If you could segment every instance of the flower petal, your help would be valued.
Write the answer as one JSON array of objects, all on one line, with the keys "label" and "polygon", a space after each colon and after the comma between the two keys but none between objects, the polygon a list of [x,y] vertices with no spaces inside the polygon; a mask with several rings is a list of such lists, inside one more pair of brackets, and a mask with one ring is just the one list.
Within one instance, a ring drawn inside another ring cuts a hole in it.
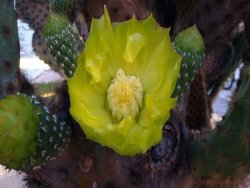
[{"label": "flower petal", "polygon": [[[93,20],[89,37],[84,51],[78,59],[78,66],[74,76],[68,81],[71,104],[70,112],[74,118],[81,126],[88,138],[101,144],[110,147],[122,155],[134,155],[139,153],[143,153],[150,147],[160,142],[162,135],[162,129],[170,114],[170,110],[176,105],[176,99],[171,98],[177,79],[179,73],[181,58],[172,47],[169,35],[169,29],[159,27],[151,15],[145,21],[139,21],[134,18],[125,22],[120,23],[116,23],[112,26],[108,17],[107,10],[101,19]],[[110,85],[116,74],[119,69],[122,69],[126,75],[139,78],[143,88],[143,103],[139,110],[140,111],[134,118],[130,115],[125,117],[120,121],[112,117],[112,113],[107,104],[107,92]]]},{"label": "flower petal", "polygon": [[106,91],[101,88],[96,84],[91,84],[91,77],[89,73],[85,69],[84,64],[79,64],[75,74],[72,78],[68,80],[68,89],[70,94],[70,98],[71,106],[70,111],[76,121],[78,121],[80,125],[85,124],[91,124],[97,128],[100,126],[100,122],[107,124],[111,122],[110,114],[105,110],[106,100],[105,93]]}]

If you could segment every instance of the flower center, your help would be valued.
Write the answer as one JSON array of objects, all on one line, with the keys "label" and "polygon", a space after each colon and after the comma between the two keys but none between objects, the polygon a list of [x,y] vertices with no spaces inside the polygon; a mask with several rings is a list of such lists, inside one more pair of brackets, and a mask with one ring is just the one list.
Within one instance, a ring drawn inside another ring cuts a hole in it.
[{"label": "flower center", "polygon": [[134,76],[127,76],[122,69],[119,69],[116,74],[115,78],[112,81],[108,89],[107,99],[108,105],[110,109],[112,112],[113,117],[118,118],[116,119],[120,120],[129,116],[135,117],[139,112],[139,108],[141,107],[142,103],[143,92],[143,88],[139,78],[138,78]]}]

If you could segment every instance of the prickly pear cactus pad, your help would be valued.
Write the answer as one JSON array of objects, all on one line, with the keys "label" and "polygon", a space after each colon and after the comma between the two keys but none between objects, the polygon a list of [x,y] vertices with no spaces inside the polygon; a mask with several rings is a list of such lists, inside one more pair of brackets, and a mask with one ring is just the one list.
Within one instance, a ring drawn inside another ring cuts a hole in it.
[{"label": "prickly pear cactus pad", "polygon": [[16,14],[14,8],[14,3],[13,1],[5,0],[1,0],[0,5],[0,75],[1,73],[0,82],[0,98],[4,97],[7,93],[7,88],[14,80],[16,76],[16,72],[18,68],[19,64],[20,52],[18,35]]},{"label": "prickly pear cactus pad", "polygon": [[52,115],[42,102],[41,102],[34,96],[30,97],[23,94],[16,95],[10,95],[0,100],[0,163],[6,166],[7,168],[12,169],[27,171],[38,168],[47,161],[55,158],[63,150],[70,140],[71,132],[71,128],[64,122],[59,120],[56,115]]},{"label": "prickly pear cactus pad", "polygon": [[32,167],[37,167],[37,168],[44,164],[46,161],[54,159],[58,154],[58,153],[62,152],[70,140],[71,132],[71,128],[65,122],[58,119],[56,114],[51,114],[51,113],[47,107],[34,96],[32,96],[31,99],[32,102],[36,108],[35,111],[38,114],[39,118],[39,127],[36,151],[32,157],[30,157],[31,161],[31,163],[30,161]]},{"label": "prickly pear cactus pad", "polygon": [[51,10],[54,12],[61,14],[67,13],[69,11],[74,7],[75,1],[76,0],[51,0],[50,3]]},{"label": "prickly pear cactus pad", "polygon": [[32,104],[27,96],[21,95],[10,95],[0,100],[0,159],[0,163],[6,166],[11,169],[22,169],[29,164],[29,157],[35,152],[37,144],[37,137],[39,120],[37,115],[35,112],[35,108]]},{"label": "prickly pear cactus pad", "polygon": [[174,89],[173,97],[179,97],[188,89],[189,85],[198,71],[201,67],[203,63],[203,61],[205,57],[205,45],[203,39],[201,35],[195,26],[188,28],[181,32],[177,34],[173,43],[174,46],[177,52],[183,56],[180,73],[178,77],[178,79],[175,90]]},{"label": "prickly pear cactus pad", "polygon": [[176,106],[176,98],[170,98],[176,83],[179,72],[181,60],[181,55],[177,54],[171,44],[169,33],[169,29],[161,28],[151,15],[145,21],[139,21],[134,18],[125,22],[112,24],[106,9],[104,15],[99,19],[93,19],[91,27],[90,35],[86,43],[85,49],[78,59],[78,65],[74,76],[68,80],[69,90],[71,105],[70,111],[73,117],[81,126],[88,138],[110,148],[114,149],[118,154],[132,156],[139,153],[143,153],[152,146],[160,142],[162,135],[162,129],[170,114],[170,110]]},{"label": "prickly pear cactus pad", "polygon": [[77,58],[77,40],[76,35],[74,32],[73,27],[69,21],[64,17],[54,13],[51,13],[44,25],[43,32],[45,44],[46,44],[51,55],[53,55],[56,62],[58,66],[60,66],[68,77],[71,77],[75,71]]}]

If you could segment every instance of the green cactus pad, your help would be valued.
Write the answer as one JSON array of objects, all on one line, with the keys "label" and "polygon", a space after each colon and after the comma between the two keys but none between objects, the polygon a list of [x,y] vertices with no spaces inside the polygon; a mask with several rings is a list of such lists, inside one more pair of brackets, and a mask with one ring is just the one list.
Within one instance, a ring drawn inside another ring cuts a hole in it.
[{"label": "green cactus pad", "polygon": [[17,95],[10,95],[0,101],[0,163],[8,167],[6,168],[27,171],[38,168],[46,162],[46,161],[54,159],[66,146],[70,139],[71,131],[70,126],[67,126],[65,122],[61,122],[58,120],[56,115],[51,115],[46,107],[33,96],[31,98],[23,94]]},{"label": "green cactus pad", "polygon": [[72,25],[70,23],[65,17],[58,15],[54,13],[51,13],[46,22],[43,29],[44,41],[48,48],[51,55],[53,55],[56,62],[64,71],[67,76],[69,77],[73,76],[74,73],[76,68],[77,52],[77,38]]},{"label": "green cactus pad", "polygon": [[197,72],[201,67],[205,56],[205,45],[203,41],[202,37],[199,32],[195,26],[193,26],[179,33],[175,38],[173,45],[177,52],[183,56],[180,73],[177,82],[175,89],[172,95],[174,97],[181,97],[181,96],[188,88],[190,83],[193,79]]},{"label": "green cactus pad", "polygon": [[62,121],[60,122],[55,114],[53,115],[49,112],[48,108],[43,105],[34,95],[31,99],[32,103],[36,106],[36,108],[35,112],[38,114],[39,118],[39,130],[38,137],[37,146],[35,154],[31,157],[31,166],[36,168],[39,167],[47,161],[50,160],[54,159],[65,147],[70,140],[71,132],[70,126],[67,126],[65,122]]},{"label": "green cactus pad", "polygon": [[75,2],[74,0],[51,0],[51,5],[50,3],[51,9],[52,11],[60,14],[61,12],[62,14],[67,12],[73,9]]},{"label": "green cactus pad", "polygon": [[0,101],[0,154],[0,163],[6,166],[11,169],[22,169],[29,164],[29,157],[35,152],[37,143],[37,136],[39,120],[37,115],[35,113],[35,108],[30,102],[29,97],[22,95],[9,95]]},{"label": "green cactus pad", "polygon": [[177,48],[176,48],[178,52],[185,55],[185,53],[192,55],[200,56],[202,59],[205,48],[205,46],[201,35],[197,29],[196,26],[192,26],[194,27],[190,27],[179,33],[177,35],[175,38],[175,41],[174,41]]},{"label": "green cactus pad", "polygon": [[1,0],[0,5],[0,76],[0,98],[2,98],[7,94],[7,90],[10,84],[12,84],[15,80],[16,76],[16,72],[18,68],[19,64],[20,52],[18,35],[17,26],[17,21],[16,14],[14,9],[14,5],[13,1],[5,0]]}]

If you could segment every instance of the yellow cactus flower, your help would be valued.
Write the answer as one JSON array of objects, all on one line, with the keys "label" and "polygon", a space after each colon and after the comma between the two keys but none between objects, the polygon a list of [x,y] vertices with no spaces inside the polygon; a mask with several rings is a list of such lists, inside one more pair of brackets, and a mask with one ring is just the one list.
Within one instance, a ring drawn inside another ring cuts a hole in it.
[{"label": "yellow cactus flower", "polygon": [[111,148],[121,155],[133,156],[139,153],[143,153],[152,146],[160,142],[162,135],[162,129],[170,114],[170,110],[176,106],[176,100],[171,95],[175,87],[180,68],[181,56],[176,53],[171,44],[169,33],[169,29],[161,28],[151,15],[145,20],[139,21],[134,18],[124,22],[111,24],[107,10],[100,19],[92,19],[90,34],[84,50],[78,58],[78,66],[73,77],[68,80],[68,84],[71,104],[70,112],[73,117],[80,125],[88,138],[103,145]]}]

